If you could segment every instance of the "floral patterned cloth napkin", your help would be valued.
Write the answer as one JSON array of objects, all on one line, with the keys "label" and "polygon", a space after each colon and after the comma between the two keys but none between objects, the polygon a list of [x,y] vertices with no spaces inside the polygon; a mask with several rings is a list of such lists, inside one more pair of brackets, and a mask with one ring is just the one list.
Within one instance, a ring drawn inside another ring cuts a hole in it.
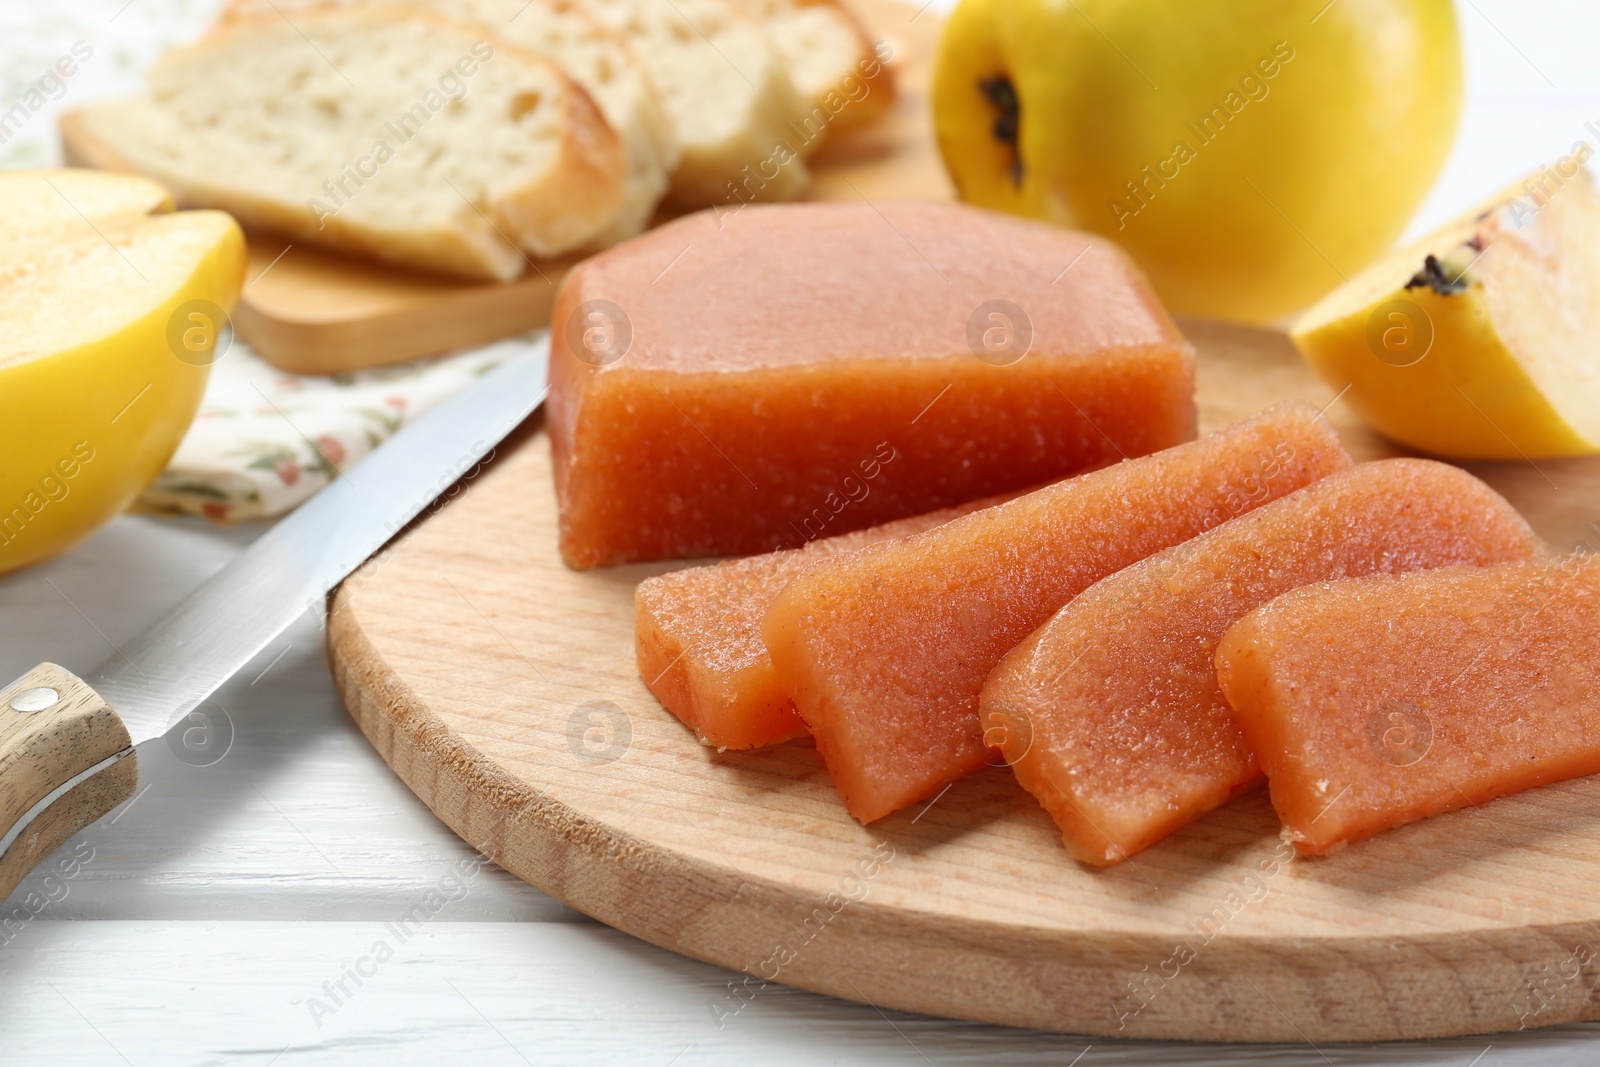
[{"label": "floral patterned cloth napkin", "polygon": [[412,420],[507,359],[547,342],[544,331],[459,354],[366,371],[324,377],[294,375],[275,369],[237,340],[215,364],[198,415],[169,466],[139,500],[140,510],[199,514],[223,524],[274,518],[293,509]]}]

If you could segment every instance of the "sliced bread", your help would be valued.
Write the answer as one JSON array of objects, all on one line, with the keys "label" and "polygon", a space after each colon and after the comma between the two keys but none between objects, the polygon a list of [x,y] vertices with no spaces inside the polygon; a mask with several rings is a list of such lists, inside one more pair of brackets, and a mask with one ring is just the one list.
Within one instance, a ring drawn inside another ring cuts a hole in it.
[{"label": "sliced bread", "polygon": [[169,53],[148,72],[145,96],[90,106],[80,116],[84,132],[128,164],[167,185],[186,204],[220,207],[250,225],[416,267],[482,279],[512,279],[523,271],[526,255],[553,256],[589,245],[616,219],[623,198],[624,160],[619,140],[586,93],[551,63],[485,34],[482,27],[399,9],[351,7],[229,20],[195,44]]},{"label": "sliced bread", "polygon": [[800,95],[760,23],[734,6],[740,0],[584,0],[589,8],[631,43],[645,64],[682,147],[682,159],[672,178],[668,200],[679,208],[695,208],[738,201],[795,199],[810,179],[791,126],[805,111]]},{"label": "sliced bread", "polygon": [[861,125],[883,114],[894,100],[894,80],[887,61],[892,57],[887,45],[875,45],[855,13],[840,0],[735,0],[738,7],[761,22],[805,105],[801,132],[807,156],[821,145],[823,133]]},{"label": "sliced bread", "polygon": [[599,237],[598,244],[609,245],[640,232],[647,225],[667,188],[669,174],[677,167],[679,152],[676,136],[644,68],[628,43],[576,0],[232,0],[223,17],[230,20],[277,15],[296,20],[308,9],[331,6],[400,6],[429,11],[442,16],[480,24],[494,37],[547,59],[563,69],[587,91],[621,139],[627,160],[624,194],[618,215]]}]

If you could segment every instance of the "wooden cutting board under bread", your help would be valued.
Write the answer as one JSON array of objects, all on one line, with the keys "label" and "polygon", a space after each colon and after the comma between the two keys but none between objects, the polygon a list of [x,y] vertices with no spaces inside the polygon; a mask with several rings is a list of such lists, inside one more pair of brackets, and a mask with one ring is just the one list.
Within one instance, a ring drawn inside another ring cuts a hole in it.
[{"label": "wooden cutting board under bread", "polygon": [[[576,258],[535,262],[523,277],[508,283],[473,282],[410,271],[289,241],[269,233],[250,233],[248,278],[233,320],[239,336],[276,367],[296,373],[342,373],[481,344],[547,325],[558,285]],[[807,199],[950,198],[953,194],[933,142],[927,96],[932,56],[942,26],[937,16],[895,0],[851,0],[874,35],[891,43],[898,95],[894,108],[876,123],[835,137],[811,162],[814,178]],[[69,165],[131,170],[111,149],[95,140],[71,112],[59,122],[64,155]]]},{"label": "wooden cutting board under bread", "polygon": [[[997,1023],[1109,1036],[1300,1042],[1398,1039],[1511,1029],[1600,1017],[1593,991],[1600,924],[1600,778],[1570,781],[1404,827],[1317,860],[1286,860],[1265,789],[1240,798],[1116,868],[1092,871],[1069,858],[1049,817],[1003,766],[975,775],[936,799],[864,828],[848,816],[808,740],[745,753],[708,750],[655,700],[636,673],[633,646],[633,586],[677,563],[572,572],[559,559],[547,436],[535,419],[471,487],[354,575],[333,599],[329,651],[339,690],[362,729],[398,774],[457,833],[514,873],[589,915],[660,946],[730,968],[729,985],[706,1008],[728,1027],[778,982],[885,1007]],[[1182,324],[1199,351],[1201,430],[1212,430],[1283,399],[1334,400],[1279,333],[1190,321]],[[1556,548],[1600,544],[1600,458],[1473,466]],[[1327,413],[1358,460],[1396,454],[1337,401]]]}]

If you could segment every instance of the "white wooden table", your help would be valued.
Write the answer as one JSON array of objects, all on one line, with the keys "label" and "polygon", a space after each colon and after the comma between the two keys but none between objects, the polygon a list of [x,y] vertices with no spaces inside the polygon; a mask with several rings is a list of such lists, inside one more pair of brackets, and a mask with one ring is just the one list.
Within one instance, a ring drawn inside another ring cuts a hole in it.
[{"label": "white wooden table", "polygon": [[[710,1006],[725,996],[730,973],[658,950],[591,921],[476,857],[411,795],[355,730],[334,693],[323,658],[319,620],[306,616],[215,697],[236,731],[227,755],[209,768],[187,765],[158,740],[140,749],[141,792],[69,844],[14,892],[0,917],[0,1064],[188,1064],[623,1063],[830,1063],[1273,1064],[1549,1065],[1600,1061],[1600,1028],[1583,1027],[1386,1047],[1263,1048],[1118,1042],[1014,1031],[909,1016],[793,991],[770,989],[720,1028]],[[1426,227],[1534,165],[1551,162],[1600,122],[1600,73],[1592,54],[1600,19],[1591,2],[1465,0],[1459,5],[1473,77],[1468,113],[1452,164],[1417,221]],[[60,560],[0,580],[0,676],[11,678],[44,658],[83,672],[238,552],[260,529],[218,530],[196,521],[124,517]],[[68,88],[67,105],[122,84],[155,47],[202,24],[216,0],[89,0],[58,6],[0,0],[1,111],[43,54],[52,58],[92,26],[102,66]],[[402,941],[390,924],[421,905],[433,915]],[[33,162],[25,138],[0,153],[0,163]],[[65,878],[57,860],[78,857]]]}]

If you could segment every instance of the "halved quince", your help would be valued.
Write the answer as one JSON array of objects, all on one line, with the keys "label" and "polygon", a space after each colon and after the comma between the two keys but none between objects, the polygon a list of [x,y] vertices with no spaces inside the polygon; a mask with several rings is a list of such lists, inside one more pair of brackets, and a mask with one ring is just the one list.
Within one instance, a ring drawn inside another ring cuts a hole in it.
[{"label": "halved quince", "polygon": [[0,508],[0,573],[61,552],[130,505],[167,463],[193,418],[204,389],[217,338],[241,290],[245,266],[244,238],[233,218],[217,211],[175,212],[162,187],[139,177],[78,170],[0,172]]},{"label": "halved quince", "polygon": [[1600,196],[1582,162],[1588,151],[1580,150],[1413,245],[1387,255],[1311,308],[1290,331],[1302,354],[1334,389],[1349,387],[1348,400],[1369,424],[1394,440],[1421,451],[1458,459],[1526,460],[1600,452]]}]

